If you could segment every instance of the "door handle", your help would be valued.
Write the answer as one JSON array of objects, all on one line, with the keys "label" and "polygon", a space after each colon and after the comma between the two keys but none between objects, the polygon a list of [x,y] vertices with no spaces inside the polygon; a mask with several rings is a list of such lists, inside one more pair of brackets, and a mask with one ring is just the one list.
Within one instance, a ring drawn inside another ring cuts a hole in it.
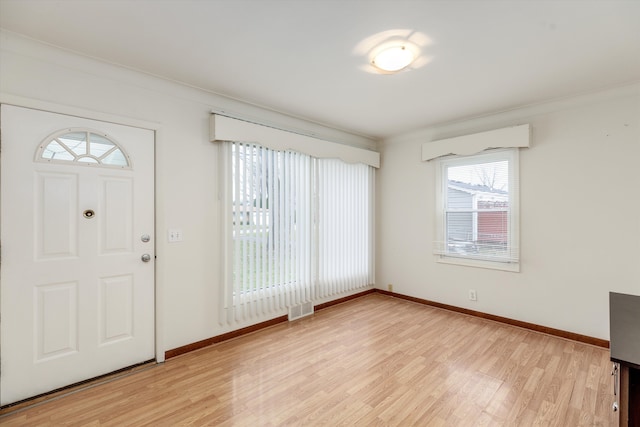
[{"label": "door handle", "polygon": [[141,260],[144,262],[148,262],[152,259],[151,258],[150,254],[146,253],[141,256]]}]

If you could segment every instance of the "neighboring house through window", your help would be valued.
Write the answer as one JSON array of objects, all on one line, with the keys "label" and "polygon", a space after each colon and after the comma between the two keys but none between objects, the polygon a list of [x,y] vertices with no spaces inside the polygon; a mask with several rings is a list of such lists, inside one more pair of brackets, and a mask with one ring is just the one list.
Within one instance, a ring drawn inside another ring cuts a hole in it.
[{"label": "neighboring house through window", "polygon": [[470,156],[455,156],[438,159],[436,196],[437,216],[435,251],[439,261],[450,263],[517,271],[519,259],[518,176],[518,149],[493,150]]}]

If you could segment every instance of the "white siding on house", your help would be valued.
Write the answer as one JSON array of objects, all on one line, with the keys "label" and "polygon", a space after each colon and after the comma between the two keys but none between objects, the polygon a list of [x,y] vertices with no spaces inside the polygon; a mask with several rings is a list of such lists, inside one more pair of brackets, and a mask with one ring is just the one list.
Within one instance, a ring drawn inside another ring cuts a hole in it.
[{"label": "white siding on house", "polygon": [[[447,236],[449,241],[471,242],[474,240],[473,225],[473,213],[468,212],[449,213]],[[451,209],[473,209],[473,195],[467,192],[448,187],[447,192],[448,207]]]}]

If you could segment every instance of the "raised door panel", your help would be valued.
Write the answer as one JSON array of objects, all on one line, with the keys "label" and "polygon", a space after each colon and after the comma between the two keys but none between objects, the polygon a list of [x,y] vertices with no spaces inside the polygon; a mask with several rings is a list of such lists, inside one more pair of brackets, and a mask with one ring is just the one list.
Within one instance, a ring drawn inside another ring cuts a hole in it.
[{"label": "raised door panel", "polygon": [[52,173],[38,172],[36,178],[35,202],[34,211],[35,220],[36,260],[49,260],[69,258],[78,256],[78,219],[77,215],[78,197],[78,175],[71,173]]},{"label": "raised door panel", "polygon": [[133,249],[133,182],[132,178],[125,178],[106,176],[100,176],[98,188],[101,190],[100,199],[100,206],[98,219],[100,223],[99,250],[100,255],[124,253],[131,253]]},{"label": "raised door panel", "polygon": [[100,334],[100,345],[105,345],[133,338],[134,333],[133,326],[133,294],[134,288],[132,275],[123,275],[121,276],[102,278],[101,282],[100,303],[100,318],[99,322]]},{"label": "raised door panel", "polygon": [[34,295],[35,299],[34,303],[36,318],[34,322],[36,342],[34,359],[39,362],[72,354],[78,352],[78,313],[77,296],[78,286],[77,282],[56,284],[48,284],[35,286]]}]

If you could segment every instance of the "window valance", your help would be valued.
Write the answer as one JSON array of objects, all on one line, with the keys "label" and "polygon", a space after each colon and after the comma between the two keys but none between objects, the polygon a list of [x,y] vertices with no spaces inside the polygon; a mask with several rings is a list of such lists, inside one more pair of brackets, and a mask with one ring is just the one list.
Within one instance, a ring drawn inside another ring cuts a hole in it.
[{"label": "window valance", "polygon": [[255,143],[270,149],[278,151],[284,151],[291,150],[318,158],[332,158],[339,159],[348,163],[361,163],[378,168],[380,167],[380,153],[373,151],[328,141],[317,138],[246,121],[217,114],[212,114],[210,120],[210,138],[212,142],[221,141],[228,141],[248,143]]},{"label": "window valance", "polygon": [[451,155],[469,155],[476,154],[488,149],[495,148],[515,148],[530,147],[530,141],[531,129],[529,124],[525,124],[516,126],[478,133],[451,138],[422,143],[422,161],[428,161],[440,157]]}]

